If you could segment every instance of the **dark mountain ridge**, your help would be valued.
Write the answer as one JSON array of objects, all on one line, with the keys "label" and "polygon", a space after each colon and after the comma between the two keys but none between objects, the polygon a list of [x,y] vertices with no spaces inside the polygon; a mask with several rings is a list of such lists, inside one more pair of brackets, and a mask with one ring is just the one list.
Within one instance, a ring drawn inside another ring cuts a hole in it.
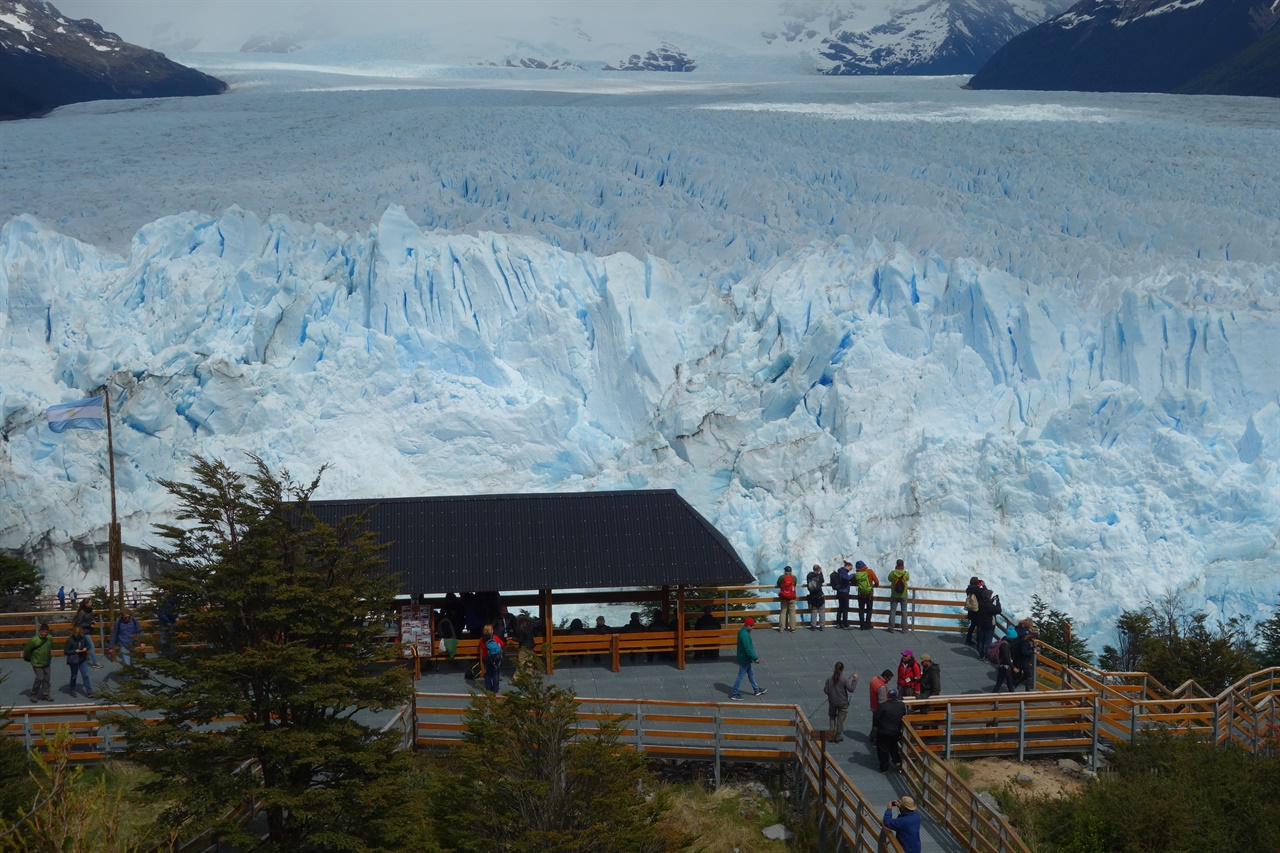
[{"label": "dark mountain ridge", "polygon": [[52,4],[41,0],[0,0],[0,120],[41,116],[62,105],[95,100],[204,95],[224,93],[228,86],[222,81],[167,59],[163,54],[133,45],[89,19],[73,20],[65,18]]}]

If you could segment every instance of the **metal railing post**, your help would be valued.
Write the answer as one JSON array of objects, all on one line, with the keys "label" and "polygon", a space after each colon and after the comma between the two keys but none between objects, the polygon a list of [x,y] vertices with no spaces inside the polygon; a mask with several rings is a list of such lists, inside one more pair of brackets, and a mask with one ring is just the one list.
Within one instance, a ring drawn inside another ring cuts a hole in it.
[{"label": "metal railing post", "polygon": [[643,703],[636,703],[636,712],[634,717],[635,725],[635,744],[637,752],[644,753],[643,732]]},{"label": "metal railing post", "polygon": [[1019,703],[1018,730],[1018,760],[1020,764],[1024,761],[1025,752],[1026,714],[1026,703],[1025,700]]},{"label": "metal railing post", "polygon": [[1100,702],[1096,694],[1092,700],[1092,727],[1091,738],[1090,769],[1096,771],[1098,766],[1097,760],[1099,743],[1099,724]]},{"label": "metal railing post", "polygon": [[953,728],[954,716],[953,718],[954,711],[952,703],[948,702],[946,707],[945,726],[944,760],[951,760],[952,746]]},{"label": "metal railing post", "polygon": [[1135,743],[1138,730],[1138,703],[1134,701],[1131,705],[1130,740],[1131,745]]},{"label": "metal railing post", "polygon": [[723,722],[722,709],[718,707],[714,718],[714,784],[717,791],[721,784],[721,767]]}]

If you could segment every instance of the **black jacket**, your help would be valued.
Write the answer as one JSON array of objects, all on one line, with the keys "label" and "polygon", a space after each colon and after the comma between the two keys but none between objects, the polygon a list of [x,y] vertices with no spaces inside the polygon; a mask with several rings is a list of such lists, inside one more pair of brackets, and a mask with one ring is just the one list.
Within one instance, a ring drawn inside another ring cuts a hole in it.
[{"label": "black jacket", "polygon": [[979,597],[978,625],[985,630],[994,628],[995,617],[1001,614],[1002,610],[997,598],[989,589],[984,589]]},{"label": "black jacket", "polygon": [[904,718],[906,714],[906,706],[900,698],[891,698],[880,704],[877,730],[879,734],[894,737],[900,736]]},{"label": "black jacket", "polygon": [[928,698],[934,696],[940,695],[941,691],[940,680],[940,666],[935,662],[931,662],[929,667],[923,670],[921,680],[921,686],[919,698]]}]

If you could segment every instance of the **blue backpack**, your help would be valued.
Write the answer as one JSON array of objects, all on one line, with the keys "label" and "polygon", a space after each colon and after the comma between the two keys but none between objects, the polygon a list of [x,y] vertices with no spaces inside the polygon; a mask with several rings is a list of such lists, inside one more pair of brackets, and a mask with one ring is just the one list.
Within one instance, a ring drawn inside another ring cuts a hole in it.
[{"label": "blue backpack", "polygon": [[491,669],[501,669],[503,662],[503,654],[501,645],[495,639],[489,639],[486,644],[486,665]]}]

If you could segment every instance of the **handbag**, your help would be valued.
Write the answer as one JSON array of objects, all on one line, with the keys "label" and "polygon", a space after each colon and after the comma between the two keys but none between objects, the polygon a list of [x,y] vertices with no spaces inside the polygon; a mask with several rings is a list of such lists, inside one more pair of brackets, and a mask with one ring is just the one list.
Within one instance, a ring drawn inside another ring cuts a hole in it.
[{"label": "handbag", "polygon": [[483,676],[483,666],[479,661],[471,665],[464,673],[464,680],[473,681],[480,680]]},{"label": "handbag", "polygon": [[68,667],[78,667],[82,662],[82,656],[78,653],[73,653],[65,656]]}]

